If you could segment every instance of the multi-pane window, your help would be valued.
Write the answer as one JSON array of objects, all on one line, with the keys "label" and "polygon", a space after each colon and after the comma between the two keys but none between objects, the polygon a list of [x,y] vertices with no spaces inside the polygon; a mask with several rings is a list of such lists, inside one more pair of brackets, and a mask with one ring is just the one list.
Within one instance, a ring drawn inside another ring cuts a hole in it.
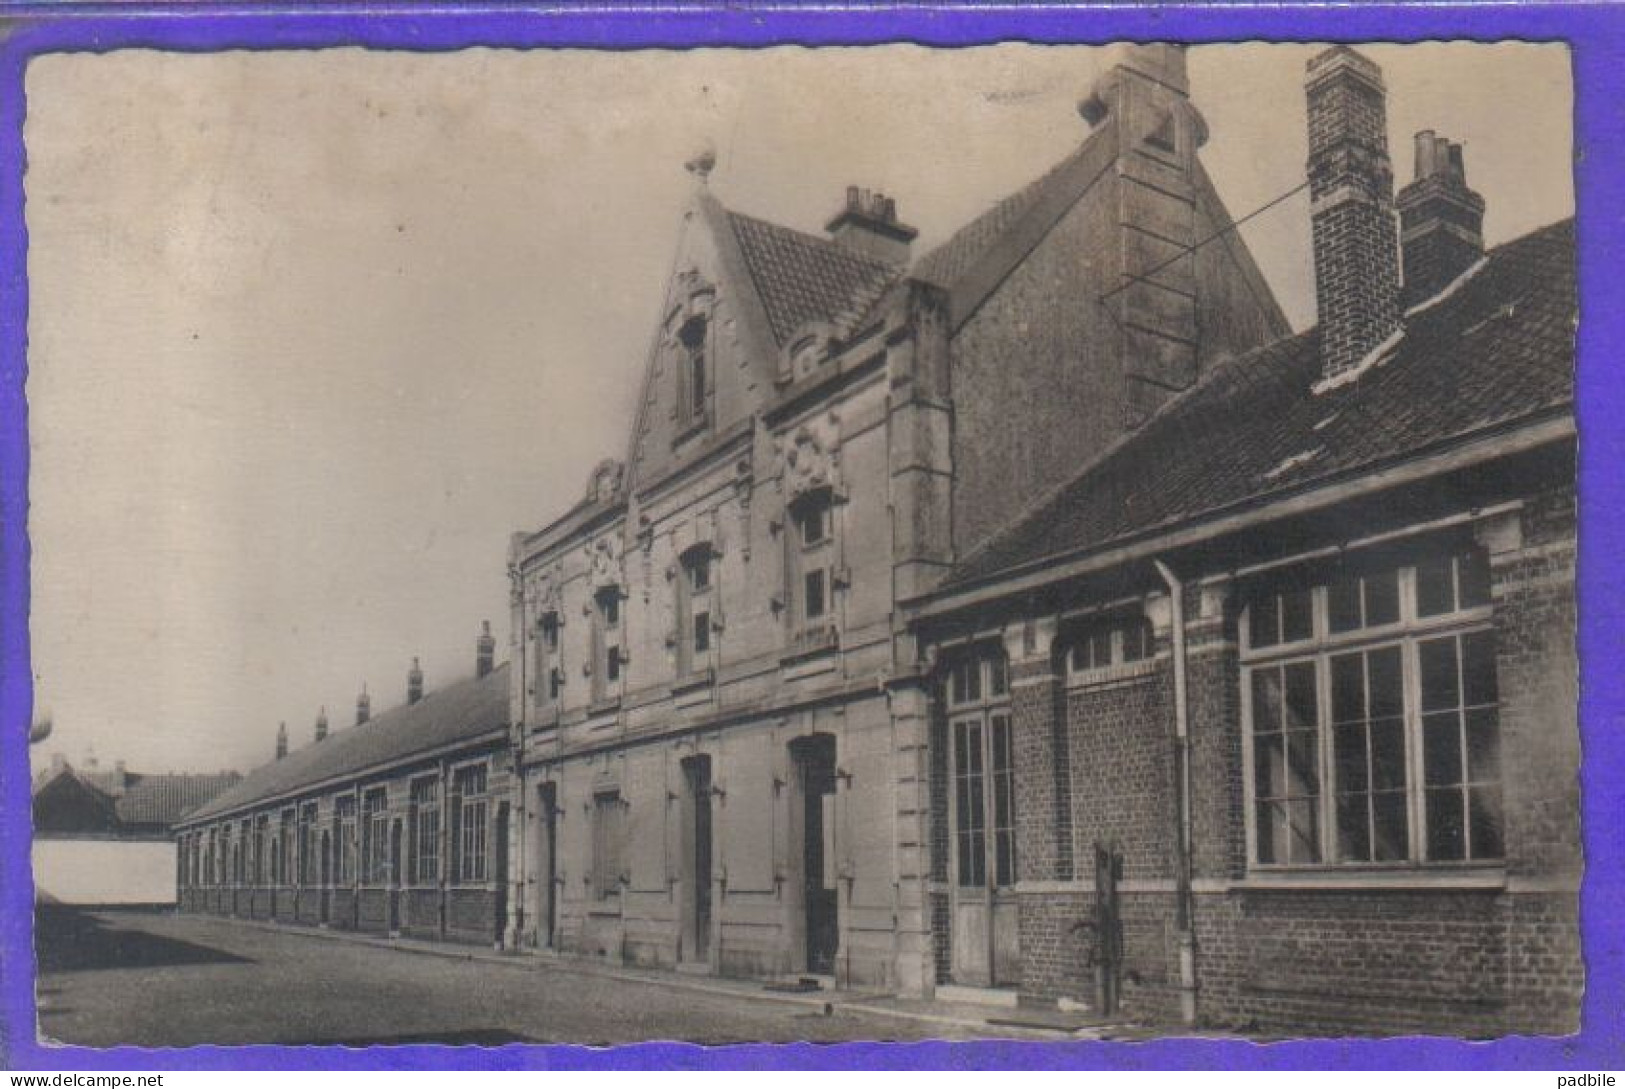
[{"label": "multi-pane window", "polygon": [[334,799],[335,824],[336,880],[341,885],[353,884],[356,879],[356,803],[353,795],[346,795]]},{"label": "multi-pane window", "polygon": [[1139,612],[1095,619],[1072,630],[1068,635],[1067,664],[1072,673],[1082,673],[1145,660],[1154,654],[1154,638],[1150,621]]},{"label": "multi-pane window", "polygon": [[830,492],[825,489],[801,497],[793,505],[790,511],[793,528],[790,544],[791,595],[794,602],[793,618],[803,627],[824,626],[833,612],[833,512]]},{"label": "multi-pane window", "polygon": [[1411,563],[1367,563],[1323,580],[1268,587],[1250,596],[1246,610],[1244,659],[1250,751],[1248,764],[1254,863],[1260,866],[1391,864],[1496,860],[1503,855],[1502,777],[1494,632],[1489,628],[1489,569],[1480,550],[1464,548]]},{"label": "multi-pane window", "polygon": [[590,873],[591,891],[594,899],[605,900],[618,895],[621,886],[625,841],[624,804],[618,792],[611,791],[594,794],[592,808],[592,868]]},{"label": "multi-pane window", "polygon": [[951,731],[952,832],[956,882],[962,888],[988,888],[1009,886],[1016,881],[1014,737],[1009,702],[1008,668],[1001,648],[987,648],[962,654],[949,667],[946,693]]},{"label": "multi-pane window", "polygon": [[318,805],[314,802],[309,802],[300,807],[298,829],[298,855],[301,879],[301,883],[306,886],[316,886],[320,881],[320,862],[316,831],[316,825],[318,814]]},{"label": "multi-pane window", "polygon": [[368,791],[362,798],[362,880],[364,884],[377,885],[385,884],[389,879],[387,794],[385,788],[379,787]]},{"label": "multi-pane window", "polygon": [[713,587],[715,558],[708,545],[700,545],[690,550],[682,559],[678,603],[679,671],[684,673],[703,668],[708,663],[712,642],[712,624],[714,612],[714,592]]},{"label": "multi-pane window", "polygon": [[429,776],[411,782],[410,794],[412,839],[412,882],[420,884],[430,884],[439,880],[439,840],[440,828],[439,783],[437,777]]},{"label": "multi-pane window", "polygon": [[451,803],[453,859],[453,876],[457,882],[467,884],[484,883],[487,876],[488,810],[487,785],[488,767],[484,763],[457,768],[453,773]]},{"label": "multi-pane window", "polygon": [[597,663],[593,673],[594,699],[604,699],[617,693],[621,675],[623,635],[621,623],[621,587],[611,585],[598,590],[594,599],[594,639]]},{"label": "multi-pane window", "polygon": [[534,649],[535,661],[534,686],[535,702],[540,706],[556,703],[559,699],[563,678],[559,649],[560,641],[559,614],[550,610],[542,615],[538,621]]}]

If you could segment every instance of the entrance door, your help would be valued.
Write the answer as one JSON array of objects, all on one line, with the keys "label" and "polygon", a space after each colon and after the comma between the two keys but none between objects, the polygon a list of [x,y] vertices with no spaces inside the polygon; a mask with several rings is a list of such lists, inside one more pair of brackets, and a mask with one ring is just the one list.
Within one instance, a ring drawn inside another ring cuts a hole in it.
[{"label": "entrance door", "polygon": [[495,834],[495,857],[494,874],[496,891],[494,909],[494,941],[501,942],[506,941],[509,888],[509,804],[504,802],[497,806]]},{"label": "entrance door", "polygon": [[953,910],[953,977],[958,983],[981,986],[1014,985],[1020,981],[1015,876],[1014,756],[1011,718],[1007,709],[971,714],[951,720]]},{"label": "entrance door", "polygon": [[544,783],[539,786],[538,804],[542,819],[542,833],[538,847],[539,855],[537,869],[538,896],[540,900],[538,919],[538,943],[542,948],[555,949],[554,937],[556,921],[557,887],[556,845],[557,841],[557,789],[554,783]]},{"label": "entrance door", "polygon": [[834,805],[836,784],[835,739],[828,734],[797,740],[795,754],[801,789],[802,864],[806,970],[816,974],[830,974],[834,971],[839,940]]},{"label": "entrance door", "polygon": [[391,934],[399,933],[401,927],[402,913],[401,909],[402,891],[401,884],[402,868],[402,824],[400,820],[396,820],[391,823],[389,847],[389,915],[388,928]]},{"label": "entrance door", "polygon": [[685,960],[704,963],[709,960],[712,919],[712,789],[710,756],[695,756],[682,761],[687,795],[685,839],[685,868],[683,876],[685,889],[683,945]]},{"label": "entrance door", "polygon": [[324,830],[321,834],[320,867],[321,886],[320,891],[320,923],[326,925],[330,920],[332,885],[331,860],[331,840],[330,833]]}]

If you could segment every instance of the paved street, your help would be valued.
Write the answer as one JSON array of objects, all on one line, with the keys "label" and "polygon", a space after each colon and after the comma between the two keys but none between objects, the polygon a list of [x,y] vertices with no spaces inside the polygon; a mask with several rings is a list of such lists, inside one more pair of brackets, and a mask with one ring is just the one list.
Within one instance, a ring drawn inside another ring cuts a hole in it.
[{"label": "paved street", "polygon": [[750,985],[702,989],[675,978],[662,982],[612,976],[544,958],[465,959],[428,955],[206,917],[105,913],[49,916],[41,920],[39,1004],[42,1033],[52,1039],[72,1044],[168,1046],[262,1043],[610,1043],[668,1039],[702,1042],[961,1039],[979,1036],[1032,1037],[1035,1033],[956,1020],[898,1016],[868,1003],[860,1010],[839,999],[827,1016],[819,1004],[785,1002]]}]

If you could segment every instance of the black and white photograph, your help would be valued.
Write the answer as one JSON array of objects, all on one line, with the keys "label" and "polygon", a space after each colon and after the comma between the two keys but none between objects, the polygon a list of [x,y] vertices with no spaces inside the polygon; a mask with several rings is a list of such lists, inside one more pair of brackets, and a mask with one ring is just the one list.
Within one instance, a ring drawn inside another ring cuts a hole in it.
[{"label": "black and white photograph", "polygon": [[658,50],[118,49],[37,56],[26,71],[32,857],[40,1041],[97,1047],[559,1043],[1501,1037],[1577,1033],[1585,990],[1576,618],[1574,78],[1564,43],[895,45]]}]

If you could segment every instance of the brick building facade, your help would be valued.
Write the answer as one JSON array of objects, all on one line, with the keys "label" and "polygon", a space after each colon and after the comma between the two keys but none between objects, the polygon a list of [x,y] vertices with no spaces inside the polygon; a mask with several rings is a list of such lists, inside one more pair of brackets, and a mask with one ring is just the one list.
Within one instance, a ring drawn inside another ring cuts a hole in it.
[{"label": "brick building facade", "polygon": [[[1311,62],[1308,80],[1315,261],[1321,302],[1320,327],[1229,360],[1037,507],[961,559],[944,584],[906,605],[943,692],[935,726],[946,748],[934,786],[939,881],[957,901],[969,864],[972,903],[983,898],[976,861],[946,844],[979,821],[964,812],[960,752],[943,732],[979,718],[954,678],[972,661],[1010,677],[1002,713],[1013,721],[1014,884],[1020,992],[1037,999],[1073,998],[1143,1016],[1296,1031],[1573,1032],[1583,989],[1577,910],[1581,870],[1575,651],[1574,240],[1571,222],[1546,228],[1485,253],[1460,148],[1427,132],[1417,135],[1417,180],[1402,196],[1405,253],[1397,251],[1380,71],[1352,50],[1337,48]],[[938,911],[938,947],[958,948],[955,911]]]},{"label": "brick building facade", "polygon": [[474,677],[426,693],[417,660],[408,674],[407,701],[372,717],[370,695],[358,696],[355,725],[330,732],[324,708],[309,744],[289,752],[285,726],[278,735],[277,758],[178,822],[180,908],[184,910],[293,924],[480,944],[500,943],[510,876],[507,838],[511,767],[508,745],[508,666],[494,664],[494,640],[487,631],[478,639]]},{"label": "brick building facade", "polygon": [[[1182,51],[1163,47],[1125,51],[1081,108],[1093,131],[1056,167],[919,258],[891,199],[852,188],[821,239],[724,208],[700,181],[688,216],[624,459],[597,468],[580,503],[545,529],[515,536],[511,552],[514,704],[522,775],[514,833],[525,877],[510,924],[515,943],[724,975],[826,976],[835,984],[931,993],[944,956],[933,920],[946,908],[929,810],[941,751],[931,738],[931,695],[901,603],[937,585],[956,559],[1222,359],[1284,335],[1288,327],[1243,244],[1187,249],[1231,222],[1196,156],[1206,131],[1188,96]],[[959,978],[1014,983],[1011,873],[994,868],[981,911],[1001,936],[998,956],[962,946]],[[1007,757],[1013,738],[1003,719],[977,736]],[[1122,289],[1088,306],[1104,282]]]},{"label": "brick building facade", "polygon": [[[1394,197],[1381,71],[1353,49],[1328,49],[1308,66],[1309,188],[1320,324],[1293,336],[1200,162],[1206,127],[1189,94],[1182,46],[1124,47],[1079,108],[1090,129],[1072,155],[923,255],[891,199],[852,188],[821,238],[725,208],[708,189],[703,158],[622,455],[599,464],[573,508],[510,541],[510,664],[402,710],[391,742],[327,762],[320,742],[256,774],[185,824],[184,902],[199,909],[481,940],[625,963],[927,994],[949,986],[1173,1021],[1331,1031],[1562,1031],[1574,1027],[1583,982],[1577,916],[1580,855],[1574,629],[1573,225],[1565,222],[1483,252],[1483,200],[1468,187],[1461,147],[1418,133],[1415,180]],[[463,766],[483,767],[488,869],[465,881],[454,855]],[[369,797],[386,852],[363,879],[333,861]],[[412,878],[419,818],[440,814],[433,879]]]}]

